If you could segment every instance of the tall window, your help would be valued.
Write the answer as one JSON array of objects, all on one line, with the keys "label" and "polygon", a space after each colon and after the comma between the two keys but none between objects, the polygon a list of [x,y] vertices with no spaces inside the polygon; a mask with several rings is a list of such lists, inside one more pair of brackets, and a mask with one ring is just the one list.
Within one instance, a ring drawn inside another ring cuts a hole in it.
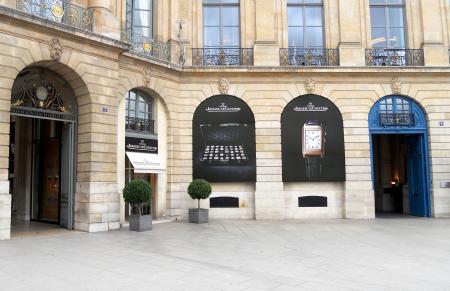
[{"label": "tall window", "polygon": [[204,35],[204,47],[240,47],[240,32],[239,9],[239,0],[203,0],[203,13]]},{"label": "tall window", "polygon": [[290,47],[317,48],[322,48],[324,43],[323,36],[323,0],[288,0],[288,42]]},{"label": "tall window", "polygon": [[153,37],[153,14],[153,0],[127,0],[126,5],[126,30],[136,34],[151,38]]},{"label": "tall window", "polygon": [[371,27],[372,40],[371,40],[373,48],[381,48],[400,49],[405,48],[406,43],[405,40],[405,7],[404,0],[370,0]]},{"label": "tall window", "polygon": [[137,90],[132,90],[127,93],[126,99],[126,127],[127,131],[132,131],[148,133],[154,133],[154,99],[141,91]]}]

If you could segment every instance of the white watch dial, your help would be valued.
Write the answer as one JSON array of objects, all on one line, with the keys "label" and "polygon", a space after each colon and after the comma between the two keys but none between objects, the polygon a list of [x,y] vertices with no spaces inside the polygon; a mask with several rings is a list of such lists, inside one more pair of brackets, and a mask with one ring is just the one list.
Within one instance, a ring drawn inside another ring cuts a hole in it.
[{"label": "white watch dial", "polygon": [[320,130],[305,130],[304,139],[305,149],[316,150],[320,150],[321,148],[321,142],[322,137],[321,132]]}]

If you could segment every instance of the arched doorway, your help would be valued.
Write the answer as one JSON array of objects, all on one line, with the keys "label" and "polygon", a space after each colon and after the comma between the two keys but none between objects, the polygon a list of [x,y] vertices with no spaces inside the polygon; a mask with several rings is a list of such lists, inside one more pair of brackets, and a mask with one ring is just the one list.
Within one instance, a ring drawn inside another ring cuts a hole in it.
[{"label": "arched doorway", "polygon": [[50,223],[69,229],[73,229],[75,166],[75,139],[77,116],[77,102],[71,86],[58,74],[48,69],[41,67],[30,67],[21,71],[14,82],[12,90],[11,105],[9,170],[10,190],[12,194],[11,216],[13,229],[15,223],[34,221]]},{"label": "arched doorway", "polygon": [[371,145],[372,173],[375,196],[375,208],[377,216],[384,213],[399,213],[422,217],[431,217],[430,198],[430,189],[427,126],[425,112],[417,102],[407,96],[395,95],[389,95],[378,100],[372,108],[369,114],[369,126]]},{"label": "arched doorway", "polygon": [[[119,143],[118,150],[118,166],[120,186],[121,188],[131,180],[140,179],[148,181],[152,187],[152,196],[150,206],[143,210],[151,212],[153,219],[160,220],[165,218],[166,214],[166,203],[167,181],[166,165],[167,155],[167,116],[163,102],[159,95],[145,87],[139,87],[126,92],[123,100],[119,106],[120,114],[118,115],[119,132],[123,129],[123,133],[118,134]],[[122,225],[127,224],[130,211],[130,207],[121,200],[121,221]]]}]

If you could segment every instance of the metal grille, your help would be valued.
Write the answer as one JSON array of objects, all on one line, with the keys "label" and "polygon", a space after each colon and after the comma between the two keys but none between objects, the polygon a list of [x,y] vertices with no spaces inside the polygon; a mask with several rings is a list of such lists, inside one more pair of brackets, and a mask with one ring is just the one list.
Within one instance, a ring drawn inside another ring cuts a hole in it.
[{"label": "metal grille", "polygon": [[366,49],[366,65],[369,66],[424,66],[424,53],[422,49]]},{"label": "metal grille", "polygon": [[379,115],[380,125],[383,126],[413,126],[415,125],[415,121],[414,114],[408,113],[380,113]]},{"label": "metal grille", "polygon": [[170,60],[170,44],[168,43],[157,41],[149,37],[146,37],[136,33],[132,33],[129,31],[121,31],[121,40],[130,44],[131,46],[131,51],[137,52],[157,59],[169,62]]},{"label": "metal grille", "polygon": [[192,58],[193,66],[253,66],[253,49],[247,48],[192,48]]},{"label": "metal grille", "polygon": [[16,8],[21,11],[56,22],[65,24],[79,29],[92,31],[94,20],[94,15],[93,11],[70,3],[66,1],[58,0],[16,0]]},{"label": "metal grille", "polygon": [[70,113],[66,112],[59,112],[40,109],[17,106],[12,106],[11,109],[11,115],[21,116],[28,117],[33,117],[45,119],[64,121],[76,122],[76,116]]},{"label": "metal grille", "polygon": [[339,66],[339,50],[337,49],[306,48],[296,47],[291,47],[289,48],[281,48],[279,52],[280,56],[280,65],[283,66]]},{"label": "metal grille", "polygon": [[132,131],[142,133],[148,133],[152,134],[155,133],[154,129],[154,125],[155,121],[154,120],[142,119],[140,118],[126,117],[125,122],[126,131]]}]

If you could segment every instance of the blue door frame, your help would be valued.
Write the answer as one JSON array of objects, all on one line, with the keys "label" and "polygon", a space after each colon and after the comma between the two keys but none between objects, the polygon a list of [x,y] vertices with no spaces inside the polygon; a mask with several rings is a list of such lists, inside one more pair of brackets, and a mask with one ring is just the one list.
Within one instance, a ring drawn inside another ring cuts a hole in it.
[{"label": "blue door frame", "polygon": [[[372,135],[420,135],[422,154],[422,162],[424,166],[424,174],[423,181],[425,192],[424,202],[422,216],[427,217],[431,217],[430,182],[430,168],[428,142],[428,132],[426,118],[424,111],[419,104],[407,96],[395,95],[388,95],[377,101],[372,108],[369,114],[370,154],[371,164],[372,187],[374,190],[374,180],[375,176]],[[402,111],[398,112],[395,105],[397,99],[401,99],[404,103],[406,101],[409,105],[409,111]],[[391,110],[388,114],[382,115],[386,112],[386,102],[381,106],[382,102],[389,99],[393,100]],[[409,114],[409,118],[402,118]],[[392,116],[386,116],[392,113]]]}]

